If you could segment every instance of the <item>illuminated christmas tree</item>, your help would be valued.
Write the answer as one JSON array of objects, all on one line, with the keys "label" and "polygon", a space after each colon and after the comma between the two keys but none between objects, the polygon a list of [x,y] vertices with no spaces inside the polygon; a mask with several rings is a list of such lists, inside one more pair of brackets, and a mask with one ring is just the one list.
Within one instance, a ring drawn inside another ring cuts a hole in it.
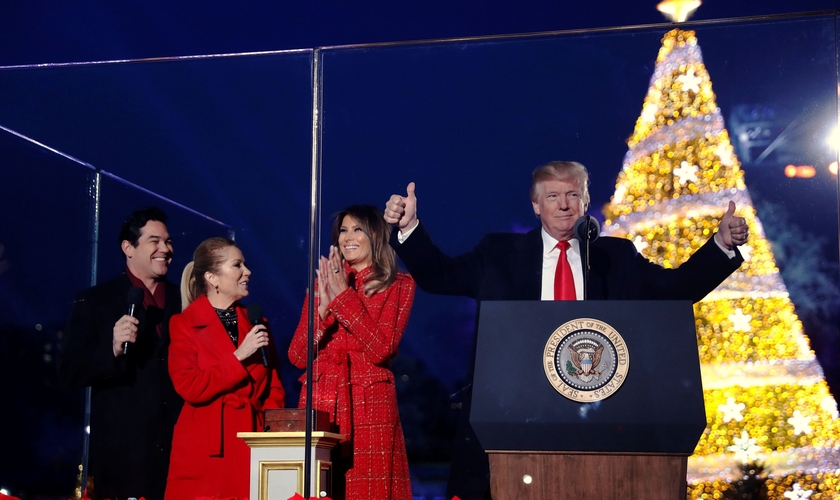
[{"label": "illuminated christmas tree", "polygon": [[604,234],[630,238],[645,257],[667,268],[677,267],[712,236],[731,199],[737,204],[737,214],[746,218],[750,229],[750,243],[739,248],[746,261],[741,268],[694,308],[708,425],[689,462],[689,498],[725,498],[739,488],[754,487],[764,489],[763,496],[737,496],[786,500],[793,498],[837,498],[840,493],[840,425],[837,406],[803,330],[745,185],[743,171],[732,147],[694,32],[677,29],[665,34],[641,113],[637,121],[612,200],[605,208]]}]

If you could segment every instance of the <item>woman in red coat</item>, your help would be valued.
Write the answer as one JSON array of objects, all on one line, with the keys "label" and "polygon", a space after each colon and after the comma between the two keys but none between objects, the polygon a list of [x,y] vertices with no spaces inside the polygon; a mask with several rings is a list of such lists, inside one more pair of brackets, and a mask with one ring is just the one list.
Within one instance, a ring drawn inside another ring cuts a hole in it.
[{"label": "woman in red coat", "polygon": [[250,481],[249,467],[250,450],[244,441],[236,437],[237,432],[262,430],[264,423],[263,409],[284,407],[284,391],[274,362],[270,369],[265,368],[256,350],[266,345],[271,354],[273,349],[268,331],[264,325],[251,326],[246,311],[237,301],[248,295],[249,271],[240,250],[228,238],[211,238],[201,243],[194,253],[194,261],[186,266],[182,279],[182,302],[185,307],[183,313],[173,316],[170,323],[169,370],[175,389],[186,400],[175,427],[165,499],[170,500],[194,500],[198,497],[226,499],[249,497]]},{"label": "woman in red coat", "polygon": [[[355,205],[339,213],[334,224],[329,258],[321,257],[316,285],[315,348],[312,380],[313,408],[327,412],[347,441],[338,448],[342,455],[335,466],[337,471],[345,471],[345,499],[411,500],[411,489],[404,440],[398,413],[394,378],[390,365],[407,324],[415,290],[415,283],[409,275],[397,271],[395,255],[388,242],[390,227],[384,222],[382,211],[370,205]],[[289,350],[289,358],[298,368],[305,368],[307,356],[307,302]],[[304,384],[299,406],[305,407],[306,388]],[[336,491],[341,489],[341,477],[336,477]]]}]

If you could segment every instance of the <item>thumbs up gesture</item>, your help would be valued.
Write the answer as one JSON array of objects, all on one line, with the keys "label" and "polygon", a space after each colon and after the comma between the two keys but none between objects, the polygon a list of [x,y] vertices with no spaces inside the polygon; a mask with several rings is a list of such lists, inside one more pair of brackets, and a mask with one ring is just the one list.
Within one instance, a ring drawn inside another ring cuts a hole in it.
[{"label": "thumbs up gesture", "polygon": [[410,182],[406,188],[407,194],[403,196],[395,194],[391,196],[386,205],[384,213],[384,218],[387,223],[397,226],[400,231],[406,231],[412,229],[417,223],[417,200],[415,194],[415,182]]},{"label": "thumbs up gesture", "polygon": [[749,237],[749,229],[745,218],[741,217],[735,216],[736,205],[733,201],[729,201],[728,209],[721,220],[716,237],[721,245],[730,250],[734,250],[735,247],[745,244]]}]

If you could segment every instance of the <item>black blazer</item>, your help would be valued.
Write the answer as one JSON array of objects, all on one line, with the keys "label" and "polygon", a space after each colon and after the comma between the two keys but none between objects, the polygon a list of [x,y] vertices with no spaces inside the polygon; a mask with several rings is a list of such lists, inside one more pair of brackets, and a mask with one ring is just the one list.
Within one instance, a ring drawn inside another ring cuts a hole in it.
[{"label": "black blazer", "polygon": [[[446,256],[433,242],[424,225],[420,224],[403,244],[398,243],[396,230],[392,232],[390,242],[420,288],[430,293],[468,296],[480,300],[541,300],[543,244],[539,227],[525,234],[499,233],[486,235],[472,251],[455,257]],[[710,240],[677,269],[664,269],[641,256],[630,240],[611,237],[601,237],[590,245],[589,299],[603,300],[664,299],[683,299],[699,301],[738,268],[743,261],[739,251],[732,260]],[[458,494],[461,498],[484,498],[489,489],[489,465],[488,460],[469,424],[470,402],[470,384],[464,389],[464,400],[451,461],[447,497]],[[472,365],[468,377],[472,379]]]},{"label": "black blazer", "polygon": [[[391,244],[421,289],[430,293],[467,296],[479,300],[540,300],[541,296],[543,243],[539,227],[525,234],[497,233],[486,235],[472,251],[455,257],[448,256],[435,245],[422,222],[402,245],[397,241],[397,231],[392,231]],[[589,300],[690,300],[697,303],[739,267],[743,260],[739,252],[731,260],[711,239],[684,263],[675,269],[666,269],[649,261],[639,254],[631,241],[622,238],[602,237],[590,244],[590,261]]]},{"label": "black blazer", "polygon": [[[59,366],[60,376],[69,387],[92,387],[89,474],[93,476],[95,497],[115,500],[142,496],[149,500],[163,499],[171,446],[172,432],[183,402],[174,389],[168,371],[169,317],[180,312],[180,293],[178,287],[166,281],[166,302],[164,311],[140,308],[135,314],[141,321],[137,340],[131,347],[128,355],[115,358],[112,349],[113,326],[121,316],[127,313],[127,296],[132,283],[125,273],[111,280],[79,293],[75,301],[67,328]],[[156,325],[162,323],[161,336],[156,333]]]}]

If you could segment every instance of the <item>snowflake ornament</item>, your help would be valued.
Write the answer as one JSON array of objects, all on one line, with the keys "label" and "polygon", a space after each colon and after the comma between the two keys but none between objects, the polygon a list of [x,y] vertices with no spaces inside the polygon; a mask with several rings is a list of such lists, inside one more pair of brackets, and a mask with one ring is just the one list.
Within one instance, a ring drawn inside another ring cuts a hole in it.
[{"label": "snowflake ornament", "polygon": [[692,91],[696,93],[700,91],[700,87],[699,86],[702,81],[701,77],[695,75],[695,70],[692,68],[685,73],[676,79],[682,84],[682,90],[687,92],[688,91]]},{"label": "snowflake ornament", "polygon": [[832,396],[827,396],[823,398],[820,404],[821,408],[828,413],[835,419],[840,418],[840,412],[838,412],[838,408],[837,404],[835,400]]},{"label": "snowflake ornament", "polygon": [[787,420],[788,423],[794,426],[794,433],[798,435],[801,434],[809,434],[813,431],[809,424],[813,417],[807,417],[801,414],[800,410],[795,410],[792,417]]},{"label": "snowflake ornament", "polygon": [[741,308],[736,308],[735,313],[729,315],[728,318],[733,324],[734,331],[742,331],[747,332],[751,330],[750,321],[752,320],[752,316],[743,313]]},{"label": "snowflake ornament", "polygon": [[742,463],[746,463],[754,461],[758,458],[758,453],[762,448],[756,445],[756,439],[750,437],[746,430],[742,430],[741,437],[734,437],[734,444],[727,447],[727,450],[734,452],[736,460]]},{"label": "snowflake ornament", "polygon": [[722,404],[718,406],[718,411],[724,413],[723,422],[727,422],[734,420],[739,422],[743,420],[741,413],[745,408],[745,404],[741,403],[736,403],[734,397],[729,397],[726,404]]},{"label": "snowflake ornament", "polygon": [[738,247],[738,248],[745,262],[749,262],[751,260],[754,250],[752,246],[748,245],[742,245]]},{"label": "snowflake ornament", "polygon": [[682,161],[680,167],[672,171],[677,177],[678,175],[680,185],[684,185],[690,181],[696,183],[698,179],[697,178],[697,174],[699,167],[690,163],[686,161]]},{"label": "snowflake ornament", "polygon": [[642,123],[651,123],[655,120],[658,109],[657,105],[653,103],[646,103],[643,107],[642,112],[640,116]]},{"label": "snowflake ornament", "polygon": [[730,167],[734,165],[734,155],[732,149],[725,144],[721,143],[716,150],[716,155],[720,158],[721,164],[725,166]]},{"label": "snowflake ornament", "polygon": [[639,253],[642,253],[647,247],[648,249],[649,244],[641,235],[637,235],[633,240],[633,244],[635,245],[636,249]]},{"label": "snowflake ornament", "polygon": [[792,490],[784,493],[784,497],[788,499],[795,500],[800,500],[809,499],[814,491],[810,490],[803,490],[799,483],[795,483]]}]

